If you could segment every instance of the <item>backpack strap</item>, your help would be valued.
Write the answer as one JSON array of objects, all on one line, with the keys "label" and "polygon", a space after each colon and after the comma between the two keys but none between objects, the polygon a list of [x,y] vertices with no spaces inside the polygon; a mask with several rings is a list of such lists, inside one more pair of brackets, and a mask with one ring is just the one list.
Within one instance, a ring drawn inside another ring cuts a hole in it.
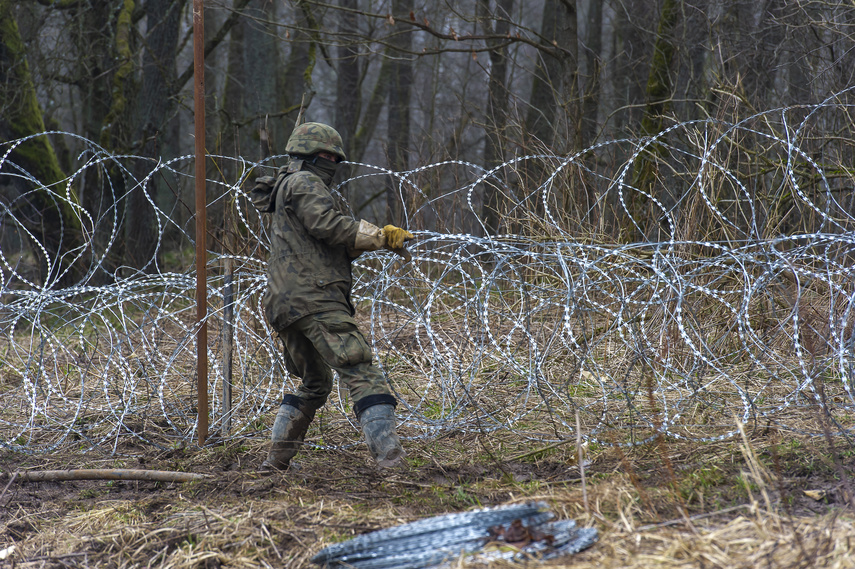
[{"label": "backpack strap", "polygon": [[255,179],[255,185],[250,192],[250,197],[252,202],[261,213],[272,213],[275,209],[275,203],[278,190],[283,184],[286,178],[292,174],[298,172],[302,169],[303,163],[302,159],[291,158],[288,164],[279,168],[276,177],[270,176],[263,176]]}]

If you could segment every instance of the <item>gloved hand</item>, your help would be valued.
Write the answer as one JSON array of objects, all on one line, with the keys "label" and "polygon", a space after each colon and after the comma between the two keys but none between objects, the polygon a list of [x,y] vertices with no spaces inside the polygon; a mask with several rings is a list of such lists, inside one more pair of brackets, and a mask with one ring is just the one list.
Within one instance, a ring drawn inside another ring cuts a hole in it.
[{"label": "gloved hand", "polygon": [[413,239],[414,235],[408,231],[392,225],[386,225],[383,229],[386,240],[386,247],[394,251],[397,250],[402,249],[406,240]]}]

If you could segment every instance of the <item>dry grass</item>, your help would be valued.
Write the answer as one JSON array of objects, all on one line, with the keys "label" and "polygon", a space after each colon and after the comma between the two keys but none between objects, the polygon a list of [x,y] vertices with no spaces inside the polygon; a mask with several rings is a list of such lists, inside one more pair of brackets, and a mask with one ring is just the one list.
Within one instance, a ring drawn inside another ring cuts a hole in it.
[{"label": "dry grass", "polygon": [[[161,453],[137,453],[135,467],[196,471],[213,475],[212,480],[181,484],[121,482],[12,483],[0,498],[0,551],[15,546],[5,566],[25,567],[182,568],[217,567],[307,567],[310,556],[329,543],[436,514],[510,502],[545,500],[558,515],[600,529],[601,539],[591,550],[543,566],[585,568],[699,567],[842,568],[855,566],[855,521],[834,463],[841,463],[849,473],[854,463],[850,450],[830,448],[822,441],[748,432],[740,442],[651,444],[627,450],[591,445],[586,449],[587,498],[590,505],[586,512],[575,443],[526,450],[511,437],[451,434],[437,440],[408,442],[409,455],[407,468],[381,474],[368,464],[367,452],[361,447],[349,451],[305,450],[298,471],[264,478],[254,472],[266,445],[256,441],[202,449],[193,447]],[[129,459],[70,456],[34,457],[0,455],[1,469],[77,466],[129,466]],[[817,489],[827,497],[819,502],[803,494],[805,489]],[[460,559],[453,567],[483,567]],[[497,561],[491,567],[510,566]]]},{"label": "dry grass", "polygon": [[693,521],[691,526],[651,527],[631,530],[616,524],[604,530],[600,542],[597,546],[562,563],[548,564],[552,567],[573,567],[578,569],[623,567],[628,568],[754,568],[758,567],[791,568],[811,568],[816,567],[839,568],[855,567],[855,524],[850,517],[844,520],[833,514],[820,517],[788,518],[762,510],[746,512],[731,518],[732,512]]}]

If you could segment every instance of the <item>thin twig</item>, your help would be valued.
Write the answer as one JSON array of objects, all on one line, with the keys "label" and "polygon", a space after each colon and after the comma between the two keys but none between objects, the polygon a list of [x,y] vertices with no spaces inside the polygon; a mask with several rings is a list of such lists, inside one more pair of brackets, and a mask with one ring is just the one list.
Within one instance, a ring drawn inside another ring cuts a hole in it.
[{"label": "thin twig", "polygon": [[[689,520],[694,521],[728,513],[737,510],[749,507],[751,506],[748,504],[742,504],[713,512],[711,512],[695,515],[688,518]],[[636,529],[636,532],[640,532],[685,523],[687,518],[682,517],[664,522],[642,526]]]},{"label": "thin twig", "polygon": [[0,495],[0,500],[2,500],[3,496],[4,496],[8,489],[15,480],[18,474],[19,473],[15,472],[11,476],[9,481],[3,490],[3,491]]},{"label": "thin twig", "polygon": [[77,553],[73,553],[58,555],[47,555],[29,558],[28,559],[20,560],[19,563],[24,564],[33,562],[38,561],[44,561],[59,560],[78,557],[83,557],[87,556],[92,552],[79,552]]},{"label": "thin twig", "polygon": [[572,439],[566,439],[540,448],[522,453],[508,458],[506,462],[513,462],[527,458],[561,446],[575,441]]},{"label": "thin twig", "polygon": [[576,425],[576,434],[578,461],[578,465],[581,477],[581,483],[583,499],[583,502],[586,514],[590,514],[589,504],[588,500],[586,484],[585,468],[584,464],[580,417],[577,409],[575,413]]}]

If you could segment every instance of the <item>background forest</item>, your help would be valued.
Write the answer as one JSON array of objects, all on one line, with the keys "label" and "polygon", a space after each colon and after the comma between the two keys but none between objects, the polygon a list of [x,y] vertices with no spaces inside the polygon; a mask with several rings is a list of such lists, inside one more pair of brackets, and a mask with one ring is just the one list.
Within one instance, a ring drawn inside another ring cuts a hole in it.
[{"label": "background forest", "polygon": [[[657,145],[647,148],[624,181],[639,190],[626,205],[607,194],[617,171],[634,149],[612,146],[603,151],[597,143],[653,135],[679,122],[712,119],[736,124],[771,109],[831,102],[846,105],[855,70],[855,4],[809,0],[582,0],[418,2],[411,0],[214,0],[205,3],[206,59],[208,177],[233,185],[253,176],[230,156],[275,166],[302,106],[306,119],[331,123],[343,134],[349,159],[399,172],[449,159],[494,172],[501,184],[484,183],[471,203],[405,220],[425,196],[409,195],[403,185],[351,182],[343,190],[356,216],[434,230],[442,217],[444,230],[474,233],[542,232],[508,216],[509,205],[537,188],[551,172],[547,162],[513,167],[513,158],[534,154],[566,156],[582,152],[555,192],[568,220],[611,241],[662,238],[655,218],[630,227],[627,212],[643,220],[650,195],[670,209],[679,203],[684,182],[669,176],[668,159]],[[192,153],[192,3],[185,0],[0,0],[0,140],[12,140],[48,129],[74,134],[35,139],[15,148],[10,159],[39,180],[58,181],[75,172],[87,157],[85,139],[97,143],[106,154],[142,156],[125,176],[111,171],[74,180],[78,199],[96,220],[116,204],[122,221],[113,263],[141,267],[152,257],[158,235],[150,198],[182,228],[192,216],[192,182],[147,175],[158,160]],[[802,146],[829,176],[830,188],[819,188],[851,212],[851,123],[844,114],[812,122],[812,132],[800,132]],[[52,255],[61,246],[45,227],[76,223],[67,209],[38,194],[15,201],[27,189],[5,181],[1,191]],[[732,171],[743,169],[755,197],[787,200],[770,171],[780,166],[778,156],[764,156],[763,140],[738,140]],[[222,186],[211,185],[209,228],[223,226]],[[454,169],[445,168],[443,177],[419,181],[429,200],[440,195]],[[768,113],[761,118],[767,128],[786,137],[786,117]],[[807,228],[796,218],[764,221],[783,233]]]}]

